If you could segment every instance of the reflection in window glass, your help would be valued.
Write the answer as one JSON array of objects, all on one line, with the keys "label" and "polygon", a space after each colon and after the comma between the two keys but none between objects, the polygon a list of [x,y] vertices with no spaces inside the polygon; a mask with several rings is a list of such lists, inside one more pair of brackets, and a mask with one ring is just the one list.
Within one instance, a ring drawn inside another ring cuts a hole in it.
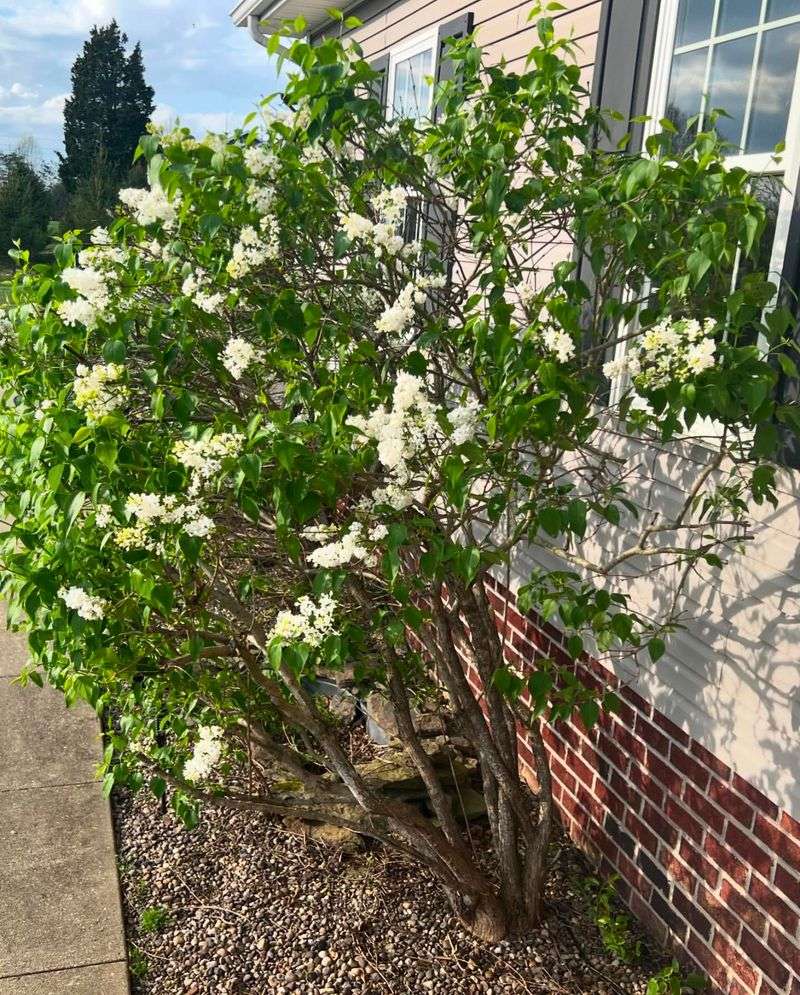
[{"label": "reflection in window glass", "polygon": [[722,109],[727,113],[727,117],[719,117],[716,123],[716,129],[719,135],[736,149],[741,147],[743,120],[750,79],[756,36],[753,34],[714,46],[708,94],[707,111]]},{"label": "reflection in window glass", "polygon": [[[783,188],[783,175],[762,175],[752,178],[751,190],[763,205],[766,213],[766,223],[754,258],[740,258],[735,285],[740,286],[747,275],[754,272],[769,273],[775,237],[780,199]],[[758,329],[753,327],[743,329],[737,344],[741,345],[756,344],[758,337]],[[773,281],[778,279],[776,274],[770,274]]]},{"label": "reflection in window glass", "polygon": [[789,113],[800,45],[800,23],[764,32],[746,146],[746,152],[770,152],[778,142],[784,141]]},{"label": "reflection in window glass", "polygon": [[776,20],[785,17],[800,14],[800,0],[768,0],[766,15],[766,21]]},{"label": "reflection in window glass", "polygon": [[753,177],[751,184],[751,190],[764,207],[766,212],[766,225],[754,260],[744,259],[740,262],[737,284],[746,273],[756,271],[767,272],[769,268],[777,222],[779,204],[783,187],[783,176],[778,174],[774,175],[764,175]]},{"label": "reflection in window glass", "polygon": [[714,6],[714,0],[680,0],[678,13],[675,43],[676,47],[704,40],[710,37]]},{"label": "reflection in window glass", "polygon": [[720,6],[716,30],[717,36],[751,27],[758,23],[761,5],[761,0],[720,0]]},{"label": "reflection in window glass", "polygon": [[429,115],[432,92],[432,88],[428,79],[432,72],[432,51],[429,49],[411,56],[396,63],[392,101],[393,112],[395,116],[419,119]]},{"label": "reflection in window glass", "polygon": [[703,49],[675,56],[672,65],[665,116],[672,121],[682,135],[686,130],[688,120],[700,112],[705,77],[707,50]]}]

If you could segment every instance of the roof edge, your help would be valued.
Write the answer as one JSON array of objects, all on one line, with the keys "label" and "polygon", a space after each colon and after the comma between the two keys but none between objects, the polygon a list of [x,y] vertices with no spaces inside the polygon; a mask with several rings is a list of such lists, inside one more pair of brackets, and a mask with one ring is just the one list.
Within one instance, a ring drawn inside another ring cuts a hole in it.
[{"label": "roof edge", "polygon": [[250,15],[261,17],[268,13],[270,8],[275,6],[274,0],[271,3],[270,0],[241,0],[229,11],[229,16],[237,26],[246,26],[248,18]]}]

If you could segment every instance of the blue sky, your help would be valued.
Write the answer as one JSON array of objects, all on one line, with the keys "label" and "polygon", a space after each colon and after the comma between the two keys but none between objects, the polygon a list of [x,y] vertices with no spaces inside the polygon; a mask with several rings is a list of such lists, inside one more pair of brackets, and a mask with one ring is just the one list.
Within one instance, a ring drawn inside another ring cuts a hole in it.
[{"label": "blue sky", "polygon": [[275,70],[264,50],[253,42],[244,29],[234,27],[227,14],[233,0],[0,0],[0,153],[15,147],[19,141],[32,135],[44,160],[54,160],[56,150],[61,148],[63,103],[70,90],[70,68],[92,26],[116,18],[130,42],[141,41],[148,83],[155,88],[156,119],[167,123],[177,118],[198,132],[236,126],[261,98],[277,89]]}]

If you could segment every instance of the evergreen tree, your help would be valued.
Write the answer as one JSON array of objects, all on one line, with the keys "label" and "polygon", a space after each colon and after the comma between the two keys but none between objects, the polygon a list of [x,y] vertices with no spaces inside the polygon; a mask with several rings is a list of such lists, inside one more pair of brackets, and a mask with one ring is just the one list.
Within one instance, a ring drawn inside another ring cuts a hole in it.
[{"label": "evergreen tree", "polygon": [[44,179],[22,150],[0,155],[0,271],[11,266],[8,253],[17,239],[34,256],[40,255],[48,239],[47,230],[51,208],[49,193]]},{"label": "evergreen tree", "polygon": [[59,174],[68,191],[74,192],[82,181],[88,180],[97,169],[98,155],[103,150],[110,186],[118,185],[129,172],[133,153],[154,108],[154,91],[145,81],[141,47],[137,44],[128,56],[125,51],[127,36],[121,32],[115,20],[108,25],[93,28],[72,68],[72,92],[65,105],[64,118],[64,154],[60,156]]}]

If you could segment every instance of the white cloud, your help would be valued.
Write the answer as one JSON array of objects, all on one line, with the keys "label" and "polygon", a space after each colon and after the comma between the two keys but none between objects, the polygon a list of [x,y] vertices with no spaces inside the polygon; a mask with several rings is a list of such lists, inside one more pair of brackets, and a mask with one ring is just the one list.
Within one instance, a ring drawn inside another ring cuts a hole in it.
[{"label": "white cloud", "polygon": [[157,105],[152,117],[153,121],[161,127],[168,129],[178,124],[189,128],[196,136],[201,137],[208,132],[227,132],[242,123],[237,115],[221,112],[189,112],[181,115],[171,104],[163,103]]},{"label": "white cloud", "polygon": [[12,8],[11,16],[4,16],[6,30],[23,35],[33,35],[39,37],[46,35],[62,35],[85,34],[93,25],[106,23],[119,14],[119,3],[115,0],[32,0]]},{"label": "white cloud", "polygon": [[62,123],[64,106],[68,93],[53,96],[35,104],[31,103],[8,105],[0,105],[0,121],[22,125],[41,126],[56,125]]},{"label": "white cloud", "polygon": [[27,88],[19,82],[15,82],[9,87],[0,86],[0,102],[11,100],[29,100],[37,96],[36,91]]}]

